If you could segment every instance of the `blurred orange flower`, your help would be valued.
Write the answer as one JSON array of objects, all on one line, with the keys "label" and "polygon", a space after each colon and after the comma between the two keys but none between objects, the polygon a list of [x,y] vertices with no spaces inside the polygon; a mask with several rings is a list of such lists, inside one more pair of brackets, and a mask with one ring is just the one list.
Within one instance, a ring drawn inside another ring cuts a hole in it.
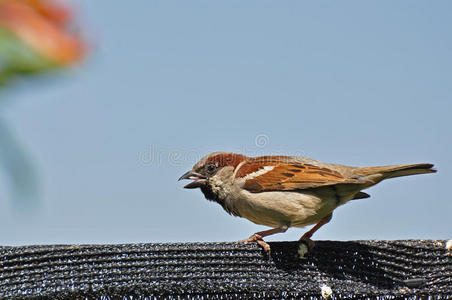
[{"label": "blurred orange flower", "polygon": [[[80,35],[74,29],[71,12],[68,7],[53,0],[0,0],[0,92],[11,83],[12,79],[26,75],[38,73],[68,66],[80,61],[86,52],[86,46]],[[0,167],[3,168],[11,181],[11,197],[15,208],[19,211],[32,211],[38,202],[39,192],[36,173],[32,162],[2,119],[0,109]]]},{"label": "blurred orange flower", "polygon": [[2,26],[14,34],[27,45],[44,57],[57,64],[69,65],[80,60],[85,51],[85,45],[78,33],[70,30],[72,18],[70,11],[64,6],[52,0],[0,0],[0,26]]}]

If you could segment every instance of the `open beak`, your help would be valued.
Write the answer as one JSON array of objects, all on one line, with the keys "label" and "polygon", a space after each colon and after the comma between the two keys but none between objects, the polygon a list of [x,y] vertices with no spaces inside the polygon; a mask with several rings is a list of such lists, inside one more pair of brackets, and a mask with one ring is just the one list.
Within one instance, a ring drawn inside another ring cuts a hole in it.
[{"label": "open beak", "polygon": [[207,181],[205,176],[202,175],[193,171],[188,171],[177,180],[179,181],[184,179],[188,179],[193,180],[192,182],[184,186],[184,188],[190,189],[199,188],[205,185]]}]

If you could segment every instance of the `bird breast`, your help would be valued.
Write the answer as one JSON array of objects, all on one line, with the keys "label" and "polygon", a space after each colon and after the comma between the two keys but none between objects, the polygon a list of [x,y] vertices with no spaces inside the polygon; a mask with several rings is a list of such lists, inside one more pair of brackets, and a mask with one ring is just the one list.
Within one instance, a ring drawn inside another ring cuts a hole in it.
[{"label": "bird breast", "polygon": [[257,224],[269,226],[275,228],[284,225],[290,227],[302,227],[317,223],[337,207],[336,197],[333,195],[325,197],[325,194],[320,197],[313,193],[305,192],[296,192],[274,191],[255,193],[250,192],[241,188],[240,184],[231,184],[227,189],[222,189],[221,193],[225,198],[225,205],[235,212],[238,216],[243,217]]}]

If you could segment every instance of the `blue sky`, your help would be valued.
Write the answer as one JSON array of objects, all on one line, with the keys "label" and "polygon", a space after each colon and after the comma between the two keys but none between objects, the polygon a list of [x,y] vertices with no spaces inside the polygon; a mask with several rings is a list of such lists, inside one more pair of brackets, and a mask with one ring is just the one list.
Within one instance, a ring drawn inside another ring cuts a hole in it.
[{"label": "blue sky", "polygon": [[[38,174],[40,195],[37,208],[30,214],[22,214],[11,202],[6,176],[0,171],[0,245],[79,243],[169,242],[186,241],[236,241],[266,228],[226,214],[219,205],[206,201],[198,190],[185,190],[177,179],[202,156],[213,151],[233,151],[251,155],[276,154],[301,155],[327,162],[362,166],[424,162],[435,163],[438,174],[400,178],[386,181],[368,190],[372,198],[352,202],[336,210],[332,221],[315,235],[314,239],[348,240],[353,239],[446,239],[452,237],[450,183],[452,179],[452,123],[450,115],[452,108],[452,2],[380,1],[315,2],[237,1],[133,1],[133,5],[124,2],[77,0],[79,14],[95,49],[85,64],[55,80],[24,82],[2,95],[9,101],[2,108],[2,116],[32,159]],[[296,240],[306,229],[293,229],[267,240]]]}]

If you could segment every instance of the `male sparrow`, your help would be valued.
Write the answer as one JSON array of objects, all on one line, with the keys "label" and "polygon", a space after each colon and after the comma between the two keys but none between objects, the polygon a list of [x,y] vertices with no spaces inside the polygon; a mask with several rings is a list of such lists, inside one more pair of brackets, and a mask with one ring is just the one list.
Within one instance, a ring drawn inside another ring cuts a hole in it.
[{"label": "male sparrow", "polygon": [[351,200],[367,198],[371,196],[361,191],[374,185],[385,179],[403,176],[436,172],[432,164],[410,164],[374,167],[354,167],[336,164],[329,164],[303,157],[287,156],[272,156],[248,157],[240,154],[221,152],[216,152],[203,157],[193,168],[178,179],[189,179],[194,180],[184,187],[189,189],[200,188],[206,198],[221,205],[225,211],[232,215],[246,218],[254,223],[273,227],[271,229],[255,233],[243,242],[256,242],[268,252],[270,248],[268,244],[263,241],[263,237],[286,231],[290,227],[303,227],[309,225],[316,224],[313,228],[304,234],[300,239],[305,241],[312,246],[311,236],[322,226],[331,220],[333,210]]}]

